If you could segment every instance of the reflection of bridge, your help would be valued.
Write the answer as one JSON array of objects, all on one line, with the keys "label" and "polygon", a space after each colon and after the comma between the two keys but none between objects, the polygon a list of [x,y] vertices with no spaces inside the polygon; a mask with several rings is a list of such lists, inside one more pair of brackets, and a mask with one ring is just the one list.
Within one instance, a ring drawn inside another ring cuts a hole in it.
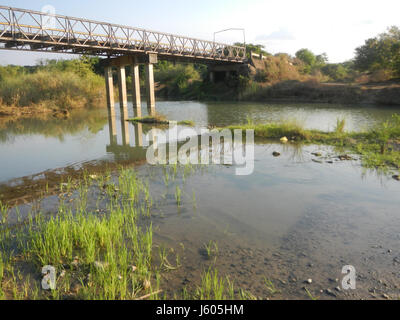
[{"label": "reflection of bridge", "polygon": [[150,113],[155,111],[153,64],[159,59],[164,59],[177,61],[198,62],[231,68],[235,65],[243,65],[246,61],[246,51],[244,47],[233,46],[216,42],[197,39],[113,24],[34,11],[0,6],[0,49],[66,53],[95,55],[108,57],[105,70],[107,87],[108,105],[110,109],[114,109],[114,99],[112,81],[112,67],[116,67],[118,73],[120,106],[123,113],[127,106],[127,100],[125,66],[131,65],[133,88],[133,104],[138,116],[141,116],[140,105],[139,64],[146,64],[146,77],[147,105]]},{"label": "reflection of bridge", "polygon": [[121,113],[121,124],[122,144],[118,144],[116,118],[115,114],[109,109],[108,122],[109,120],[109,128],[110,144],[106,146],[106,151],[114,154],[117,160],[142,160],[146,159],[146,149],[143,144],[143,126],[140,122],[134,125],[134,147],[131,146],[131,140],[130,133],[129,129],[130,123],[126,121],[125,115]]}]

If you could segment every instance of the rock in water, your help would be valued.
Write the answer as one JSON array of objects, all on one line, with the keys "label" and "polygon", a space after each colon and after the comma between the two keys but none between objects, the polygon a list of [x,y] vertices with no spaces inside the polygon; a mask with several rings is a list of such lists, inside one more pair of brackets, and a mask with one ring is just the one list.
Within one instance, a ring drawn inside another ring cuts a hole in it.
[{"label": "rock in water", "polygon": [[340,155],[338,158],[342,161],[349,161],[354,159],[350,156],[348,155]]},{"label": "rock in water", "polygon": [[283,143],[287,143],[288,142],[288,138],[287,137],[283,137],[279,140]]},{"label": "rock in water", "polygon": [[394,175],[393,178],[394,179],[398,181],[400,181],[400,175]]},{"label": "rock in water", "polygon": [[274,153],[273,151],[273,156],[275,157],[279,157],[281,154],[280,153],[275,151]]}]

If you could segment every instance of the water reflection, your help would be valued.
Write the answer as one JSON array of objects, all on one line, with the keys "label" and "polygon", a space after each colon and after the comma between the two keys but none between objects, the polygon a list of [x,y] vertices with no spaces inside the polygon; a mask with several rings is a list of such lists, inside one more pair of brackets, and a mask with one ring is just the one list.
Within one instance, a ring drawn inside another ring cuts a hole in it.
[{"label": "water reflection", "polygon": [[[90,161],[102,161],[117,162],[123,159],[145,159],[145,153],[143,149],[148,145],[146,136],[151,127],[133,124],[125,120],[135,116],[133,105],[129,102],[126,109],[121,110],[117,102],[115,108],[107,112],[107,108],[89,109],[84,109],[73,111],[68,119],[58,119],[48,116],[34,118],[0,119],[0,152],[1,158],[0,183],[12,179],[32,175],[49,170],[71,166],[79,166]],[[372,126],[377,122],[386,120],[399,109],[383,107],[367,107],[319,104],[249,103],[214,103],[158,101],[157,112],[165,115],[169,119],[178,120],[193,120],[198,128],[213,125],[221,126],[232,124],[245,123],[249,118],[256,122],[279,120],[287,118],[303,119],[306,127],[312,127],[324,130],[332,129],[338,117],[343,116],[347,119],[347,130],[360,130],[365,127]],[[142,108],[143,116],[147,116],[148,112],[144,102]]]},{"label": "water reflection", "polygon": [[[143,125],[138,123],[139,124],[130,124],[127,120],[127,113],[122,112],[120,117],[121,123],[121,128],[122,144],[118,144],[118,140],[116,122],[116,117],[115,112],[109,111],[109,139],[110,143],[106,147],[106,152],[114,154],[115,161],[130,160],[134,161],[145,160],[146,158],[146,149],[143,144]],[[130,128],[133,127],[134,131],[134,146],[131,146],[130,137]]]}]

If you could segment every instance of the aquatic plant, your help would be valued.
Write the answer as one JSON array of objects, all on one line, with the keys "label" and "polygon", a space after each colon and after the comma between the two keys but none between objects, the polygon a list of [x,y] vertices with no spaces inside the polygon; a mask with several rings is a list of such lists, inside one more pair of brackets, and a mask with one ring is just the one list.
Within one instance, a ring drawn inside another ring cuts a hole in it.
[{"label": "aquatic plant", "polygon": [[343,133],[344,131],[344,129],[346,125],[346,119],[344,118],[337,118],[336,123],[336,127],[335,125],[334,131],[337,133]]},{"label": "aquatic plant", "polygon": [[207,254],[207,257],[210,258],[214,255],[217,255],[218,253],[218,246],[216,241],[214,241],[210,240],[208,243],[204,244],[204,247]]},{"label": "aquatic plant", "polygon": [[178,206],[181,206],[181,201],[182,191],[179,186],[176,186],[176,190],[175,195],[176,202]]}]

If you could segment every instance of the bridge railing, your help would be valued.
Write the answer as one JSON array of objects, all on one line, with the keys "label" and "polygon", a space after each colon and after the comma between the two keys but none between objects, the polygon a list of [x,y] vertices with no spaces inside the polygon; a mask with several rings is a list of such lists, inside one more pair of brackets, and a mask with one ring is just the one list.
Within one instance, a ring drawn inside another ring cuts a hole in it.
[{"label": "bridge railing", "polygon": [[137,52],[156,52],[163,55],[170,55],[207,58],[217,60],[229,60],[241,62],[246,59],[246,48],[203,40],[137,28],[65,16],[15,8],[0,6],[0,41],[5,42],[14,41],[18,43],[35,44],[53,46],[55,51],[59,48],[82,47],[91,49],[99,54],[116,55],[126,51]]}]

